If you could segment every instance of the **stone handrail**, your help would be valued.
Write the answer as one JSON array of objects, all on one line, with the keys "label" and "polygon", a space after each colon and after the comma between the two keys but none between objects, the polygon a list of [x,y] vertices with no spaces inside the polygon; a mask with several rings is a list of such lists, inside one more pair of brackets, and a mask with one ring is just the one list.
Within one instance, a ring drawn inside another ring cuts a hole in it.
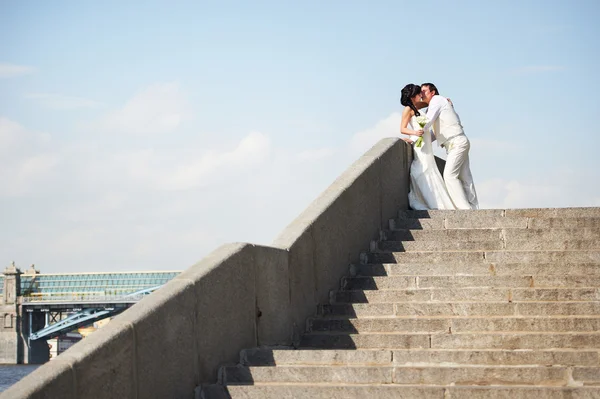
[{"label": "stone handrail", "polygon": [[297,218],[283,231],[270,247],[241,243],[223,245],[152,294],[112,320],[108,325],[80,342],[51,362],[42,366],[3,393],[2,398],[187,398],[192,398],[198,385],[216,382],[218,366],[237,362],[241,349],[267,345],[292,345],[297,342],[304,328],[306,318],[315,312],[317,304],[327,301],[329,291],[339,285],[340,278],[346,274],[349,264],[359,260],[360,252],[368,250],[369,244],[398,212],[408,207],[409,169],[412,149],[402,140],[389,138],[381,140],[354,163]]}]

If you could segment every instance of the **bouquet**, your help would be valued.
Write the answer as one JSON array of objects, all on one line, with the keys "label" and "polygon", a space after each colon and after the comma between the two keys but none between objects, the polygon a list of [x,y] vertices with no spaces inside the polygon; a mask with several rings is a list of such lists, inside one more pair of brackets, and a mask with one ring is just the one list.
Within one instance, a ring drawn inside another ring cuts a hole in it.
[{"label": "bouquet", "polygon": [[[420,115],[422,116],[417,116],[416,119],[417,122],[421,128],[424,128],[427,123],[427,119],[426,116]],[[422,145],[423,140],[421,136],[415,141],[415,146],[417,147],[421,147]]]}]

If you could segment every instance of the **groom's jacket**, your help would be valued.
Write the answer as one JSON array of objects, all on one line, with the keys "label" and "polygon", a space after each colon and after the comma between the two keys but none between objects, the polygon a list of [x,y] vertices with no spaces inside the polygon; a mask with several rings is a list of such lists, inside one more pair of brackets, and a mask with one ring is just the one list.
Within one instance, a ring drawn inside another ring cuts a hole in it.
[{"label": "groom's jacket", "polygon": [[434,95],[431,100],[428,107],[427,116],[428,121],[423,130],[426,132],[432,127],[439,145],[443,146],[446,141],[451,138],[465,133],[459,117],[446,98],[439,95]]}]

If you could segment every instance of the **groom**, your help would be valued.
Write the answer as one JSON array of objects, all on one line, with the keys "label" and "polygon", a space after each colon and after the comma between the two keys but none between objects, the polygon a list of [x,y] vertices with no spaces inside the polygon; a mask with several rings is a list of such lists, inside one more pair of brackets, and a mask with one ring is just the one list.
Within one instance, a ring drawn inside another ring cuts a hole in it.
[{"label": "groom", "polygon": [[447,158],[444,170],[444,180],[450,196],[457,209],[478,209],[478,201],[469,164],[469,155],[470,143],[465,134],[459,118],[453,107],[445,97],[440,96],[435,85],[431,83],[425,83],[421,85],[422,100],[428,105],[427,123],[422,129],[427,134],[432,127],[439,145],[447,151]]}]

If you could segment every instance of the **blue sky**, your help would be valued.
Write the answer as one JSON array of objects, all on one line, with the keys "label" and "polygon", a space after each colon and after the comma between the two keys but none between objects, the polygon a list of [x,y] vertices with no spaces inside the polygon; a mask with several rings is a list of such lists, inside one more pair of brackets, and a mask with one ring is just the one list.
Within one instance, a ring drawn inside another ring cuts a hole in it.
[{"label": "blue sky", "polygon": [[471,142],[471,166],[483,208],[600,206],[600,164],[597,147],[598,123],[590,119],[598,114],[595,98],[599,88],[599,3],[595,1],[434,1],[422,2],[372,1],[233,2],[163,1],[130,2],[0,1],[0,260],[7,265],[13,260],[24,269],[33,262],[44,272],[185,269],[222,243],[236,241],[267,244],[360,154],[382,137],[398,136],[400,90],[405,84],[432,81],[454,102]]}]

